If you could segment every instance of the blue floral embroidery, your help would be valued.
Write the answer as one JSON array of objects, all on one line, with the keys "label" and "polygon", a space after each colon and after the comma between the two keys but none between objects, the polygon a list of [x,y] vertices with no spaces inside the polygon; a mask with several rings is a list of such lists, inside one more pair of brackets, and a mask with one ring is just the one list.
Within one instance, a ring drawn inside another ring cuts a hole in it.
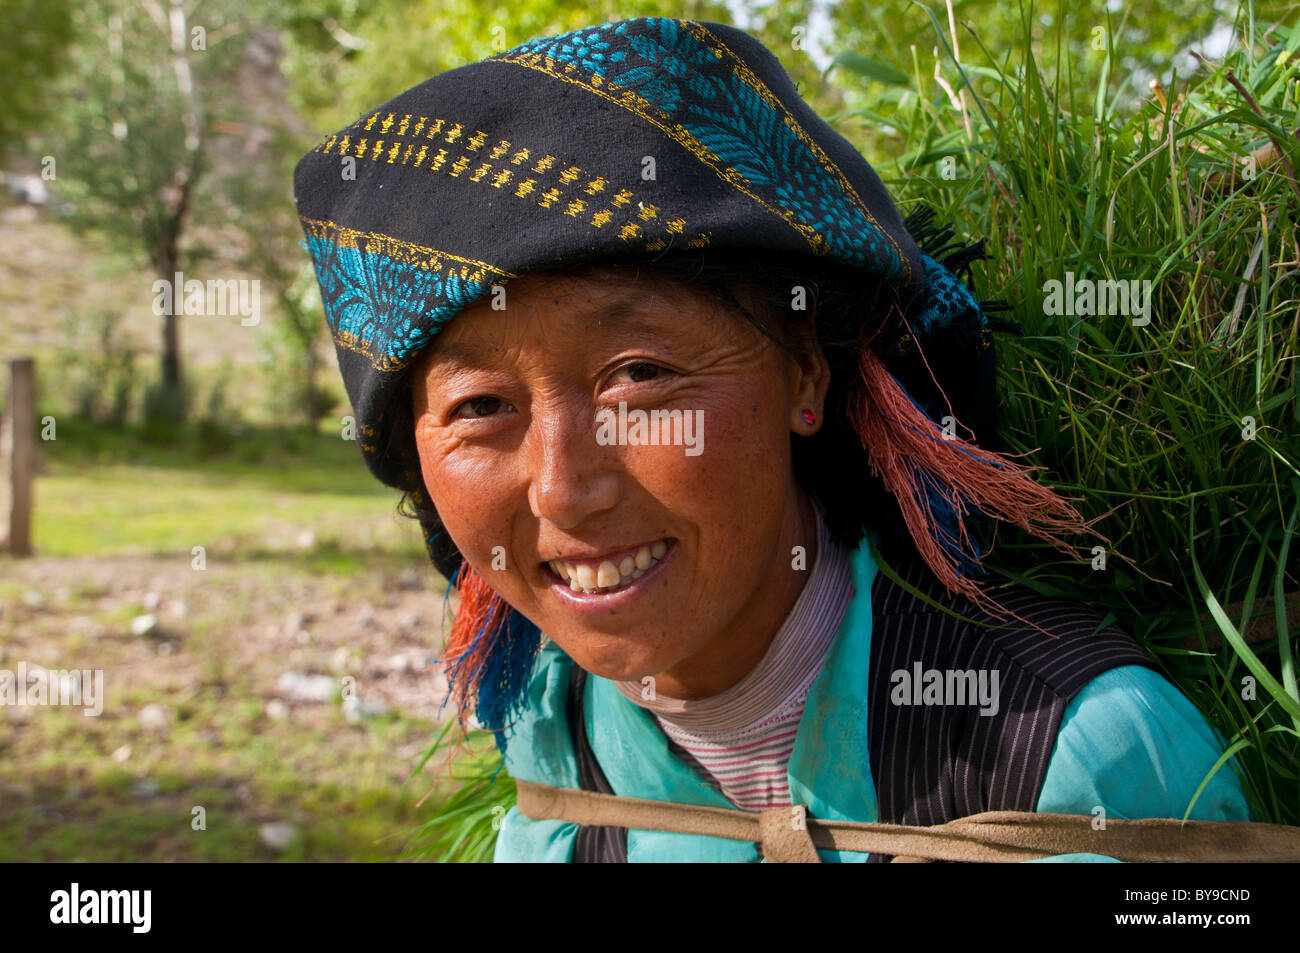
[{"label": "blue floral embroidery", "polygon": [[587,28],[559,36],[534,39],[493,58],[513,59],[523,55],[548,57],[562,70],[568,63],[601,77],[603,82],[633,91],[672,122],[679,122],[698,142],[747,180],[749,186],[789,214],[793,224],[815,228],[835,256],[855,264],[868,266],[890,278],[900,280],[908,268],[900,252],[826,169],[779,112],[710,48],[674,18],[647,18]]},{"label": "blue floral embroidery", "polygon": [[442,272],[360,247],[343,247],[326,237],[307,237],[307,246],[318,275],[326,317],[336,342],[366,355],[378,370],[398,370],[411,355],[422,349],[445,321],[488,291],[487,283],[466,279],[452,270]]}]

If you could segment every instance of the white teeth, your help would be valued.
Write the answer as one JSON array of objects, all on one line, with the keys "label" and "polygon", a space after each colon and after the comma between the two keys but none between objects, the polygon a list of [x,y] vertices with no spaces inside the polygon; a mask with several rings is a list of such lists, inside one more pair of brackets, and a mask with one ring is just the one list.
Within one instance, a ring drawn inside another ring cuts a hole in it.
[{"label": "white teeth", "polygon": [[661,540],[651,545],[641,547],[635,555],[626,555],[617,566],[612,560],[603,560],[595,569],[591,565],[561,560],[553,560],[548,564],[561,580],[567,581],[571,590],[575,592],[596,592],[612,590],[623,586],[640,577],[667,552],[667,544]]},{"label": "white teeth", "polygon": [[614,586],[618,583],[620,576],[618,567],[612,562],[607,560],[602,562],[598,567],[596,584],[598,588],[606,588]]}]

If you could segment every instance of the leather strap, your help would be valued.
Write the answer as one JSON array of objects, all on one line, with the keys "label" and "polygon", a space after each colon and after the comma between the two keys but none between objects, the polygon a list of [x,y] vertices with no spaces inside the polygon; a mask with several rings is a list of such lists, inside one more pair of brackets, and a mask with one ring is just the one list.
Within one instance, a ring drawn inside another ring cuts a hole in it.
[{"label": "leather strap", "polygon": [[1131,862],[1300,862],[1300,827],[1252,822],[1180,821],[1176,819],[1108,819],[1104,830],[1093,829],[1093,816],[1006,811],[984,812],[931,827],[809,819],[802,807],[774,809],[757,814],[737,810],[628,798],[516,780],[519,812],[535,820],[556,819],[582,825],[613,826],[707,836],[761,843],[770,862],[814,862],[815,848],[893,854],[901,861],[944,860],[971,862],[1015,862],[1075,852],[1096,853]]},{"label": "leather strap", "polygon": [[820,863],[821,859],[811,838],[807,825],[807,814],[805,806],[797,805],[791,808],[775,808],[762,811],[759,815],[759,836],[764,856],[768,862],[783,863]]}]

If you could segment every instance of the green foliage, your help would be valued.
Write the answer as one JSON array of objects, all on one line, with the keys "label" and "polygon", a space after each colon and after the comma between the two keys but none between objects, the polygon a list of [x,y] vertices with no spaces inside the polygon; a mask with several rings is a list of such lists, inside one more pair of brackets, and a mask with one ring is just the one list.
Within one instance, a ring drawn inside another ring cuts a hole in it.
[{"label": "green foliage", "polygon": [[[1003,0],[957,0],[951,4],[956,36],[950,29],[948,5],[942,0],[842,0],[830,8],[836,47],[871,61],[893,76],[865,74],[876,83],[858,88],[845,84],[844,97],[853,111],[843,117],[848,125],[851,115],[909,101],[916,95],[914,67],[929,75],[937,72],[956,88],[959,81],[949,53],[954,47],[968,75],[982,93],[997,86],[996,71],[1006,68],[1007,57],[1029,53],[1042,71],[1048,85],[1054,85],[1060,71],[1069,71],[1075,79],[1077,93],[1085,99],[1101,87],[1127,111],[1137,107],[1152,78],[1168,85],[1174,74],[1185,75],[1193,64],[1187,48],[1200,49],[1233,19],[1238,5],[1231,0],[1171,0],[1159,3],[1118,3],[1113,0],[1079,0],[1026,3]],[[850,138],[876,155],[888,155],[900,141],[898,131],[871,121],[857,126]],[[1256,0],[1253,23],[1285,22],[1295,5],[1287,0]],[[1062,102],[1070,108],[1082,107],[1083,102]],[[897,80],[899,72],[914,79]],[[1058,86],[1057,95],[1069,94]]]},{"label": "green foliage", "polygon": [[0,7],[0,34],[5,38],[0,47],[0,75],[5,78],[5,108],[0,111],[0,161],[10,157],[27,135],[47,125],[49,110],[55,105],[54,88],[49,79],[66,66],[74,34],[72,13],[73,3],[68,0],[6,0]]},{"label": "green foliage", "polygon": [[[1259,819],[1300,823],[1295,682],[1290,672],[1297,623],[1278,613],[1275,639],[1249,650],[1242,638],[1257,585],[1280,596],[1300,589],[1294,566],[1284,559],[1300,499],[1300,393],[1296,384],[1295,265],[1300,188],[1290,169],[1300,168],[1300,88],[1293,66],[1300,30],[1265,27],[1243,16],[1225,64],[1201,69],[1129,109],[1111,95],[1107,78],[1126,52],[1111,44],[1085,90],[1065,53],[1045,69],[1023,36],[995,67],[958,66],[948,54],[946,89],[917,64],[908,96],[882,96],[863,116],[898,131],[896,156],[876,165],[905,209],[921,201],[935,206],[966,235],[985,237],[989,254],[981,297],[1009,301],[1025,335],[1000,335],[1001,436],[1010,451],[1048,469],[1040,477],[1068,495],[1110,540],[1105,570],[1063,561],[1043,544],[1004,529],[989,565],[1002,576],[1104,609],[1159,657],[1169,675],[1238,749],[1251,806]],[[1148,325],[1124,315],[1048,313],[1048,281],[1067,279],[1150,280],[1153,293]],[[1260,703],[1241,700],[1245,673],[1257,680]],[[933,43],[952,49],[945,23],[931,21]],[[1242,596],[1231,622],[1214,608]],[[1056,49],[1069,49],[1070,25],[1061,23]],[[1204,641],[1216,623],[1224,638]],[[1261,665],[1283,677],[1261,679]]]},{"label": "green foliage", "polygon": [[403,858],[444,862],[491,862],[501,818],[516,803],[515,783],[504,770],[502,760],[489,732],[474,731],[463,741],[464,749],[454,744],[459,729],[454,721],[449,721],[442,728],[409,776],[406,783],[423,771],[427,763],[436,757],[449,758],[449,779],[457,784],[456,789],[441,802],[429,818],[411,833],[417,844],[399,856]]},{"label": "green foliage", "polygon": [[297,107],[315,122],[321,139],[363,113],[438,73],[474,62],[539,36],[552,35],[603,22],[642,16],[683,16],[703,21],[733,22],[732,6],[747,11],[754,22],[750,29],[774,50],[796,82],[802,84],[813,105],[828,109],[839,105],[837,92],[816,82],[818,69],[810,58],[794,46],[794,27],[805,25],[807,6],[800,4],[725,3],[720,0],[692,0],[686,3],[663,0],[599,0],[577,5],[565,0],[535,0],[496,6],[469,0],[422,0],[397,4],[366,0],[332,0],[291,21],[288,66]]},{"label": "green foliage", "polygon": [[146,385],[142,407],[143,425],[141,432],[142,439],[149,443],[168,444],[179,438],[183,424],[188,416],[188,410],[193,401],[193,387],[184,381],[179,388],[173,388],[161,381],[153,381]]},{"label": "green foliage", "polygon": [[137,347],[123,335],[121,311],[101,307],[87,317],[83,325],[72,312],[65,312],[61,320],[63,344],[56,349],[53,365],[57,372],[55,383],[66,410],[82,420],[118,426],[127,420],[133,408],[137,386],[136,365]]}]

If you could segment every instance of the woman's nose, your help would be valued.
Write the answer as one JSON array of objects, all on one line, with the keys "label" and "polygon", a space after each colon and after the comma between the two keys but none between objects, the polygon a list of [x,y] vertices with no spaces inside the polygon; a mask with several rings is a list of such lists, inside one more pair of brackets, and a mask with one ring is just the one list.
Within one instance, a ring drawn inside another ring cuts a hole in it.
[{"label": "woman's nose", "polygon": [[590,516],[613,509],[621,497],[620,454],[618,448],[598,445],[595,413],[589,409],[576,410],[571,406],[558,406],[535,413],[524,445],[525,463],[528,469],[530,506],[534,515],[566,530],[577,529]]}]

